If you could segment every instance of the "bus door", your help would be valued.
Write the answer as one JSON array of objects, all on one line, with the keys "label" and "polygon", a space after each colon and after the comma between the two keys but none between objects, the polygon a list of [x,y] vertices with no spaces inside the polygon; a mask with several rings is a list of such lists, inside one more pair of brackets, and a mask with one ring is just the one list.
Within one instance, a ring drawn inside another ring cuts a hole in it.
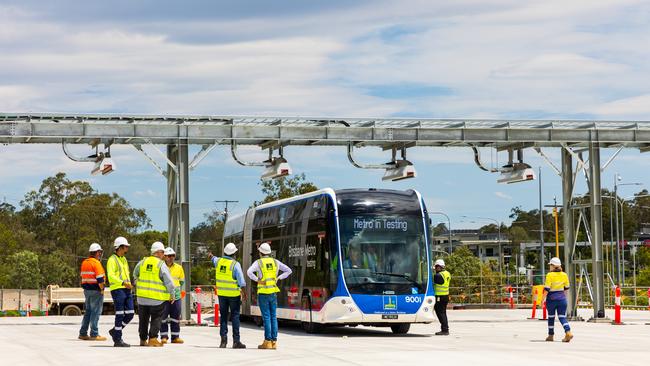
[{"label": "bus door", "polygon": [[242,314],[247,315],[251,314],[252,287],[252,282],[246,274],[247,269],[252,265],[252,259],[254,255],[253,251],[258,251],[252,244],[252,233],[253,221],[255,214],[255,209],[248,209],[245,219],[243,234],[243,242],[241,250],[242,256],[242,269],[244,272],[244,276],[247,284],[245,288],[246,298],[242,300]]}]

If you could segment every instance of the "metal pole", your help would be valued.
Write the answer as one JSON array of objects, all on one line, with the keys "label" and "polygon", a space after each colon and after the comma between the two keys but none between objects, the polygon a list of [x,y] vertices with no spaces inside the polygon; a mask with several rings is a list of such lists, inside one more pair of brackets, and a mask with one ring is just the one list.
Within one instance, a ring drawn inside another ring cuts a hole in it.
[{"label": "metal pole", "polygon": [[542,196],[542,182],[541,167],[538,167],[538,173],[539,203],[540,230],[540,243],[539,262],[541,277],[541,284],[543,284],[545,275],[545,266],[544,243],[544,226],[543,219]]},{"label": "metal pole", "polygon": [[189,165],[187,140],[181,140],[178,146],[178,164],[177,164],[179,175],[179,191],[180,221],[179,225],[180,237],[180,251],[181,263],[186,274],[186,280],[184,284],[184,289],[187,295],[182,303],[182,311],[183,319],[187,320],[191,319],[191,273],[190,250],[189,195]]},{"label": "metal pole", "polygon": [[610,200],[610,251],[609,249],[610,254],[609,257],[610,261],[609,266],[610,264],[610,273],[613,277],[614,273],[614,235],[613,212],[613,208],[616,204],[616,202],[613,197]]},{"label": "metal pole", "polygon": [[633,247],[631,248],[633,260],[633,284],[634,290],[633,288],[634,294],[634,299],[635,307],[637,304],[637,292],[636,285],[637,287],[636,276],[636,252],[637,248],[634,243],[633,245],[632,243]]},{"label": "metal pole", "polygon": [[622,288],[625,284],[626,280],[625,267],[625,237],[624,214],[624,202],[623,199],[620,203],[621,207],[621,259],[621,273],[622,281],[621,286]]},{"label": "metal pole", "polygon": [[622,281],[621,275],[620,260],[620,249],[619,245],[620,241],[620,235],[619,237],[620,232],[618,212],[618,203],[617,186],[618,173],[616,173],[614,179],[614,194],[613,203],[615,207],[616,235],[616,280],[618,285],[621,285]]},{"label": "metal pole", "polygon": [[[168,245],[178,252],[180,251],[178,237],[178,181],[177,173],[168,165],[165,173],[167,181],[167,197],[168,219]],[[176,164],[177,160],[177,147],[174,145],[167,145],[167,158]]]},{"label": "metal pole", "polygon": [[601,173],[600,156],[599,144],[595,142],[591,142],[589,146],[590,166],[591,200],[590,198],[591,210],[591,228],[593,241],[592,260],[594,283],[594,318],[605,318],[604,299],[604,276],[603,265],[602,220],[602,208],[601,181],[600,177]]},{"label": "metal pole", "polygon": [[562,149],[562,196],[564,215],[563,219],[564,239],[564,256],[565,270],[569,278],[570,283],[567,302],[568,303],[567,316],[574,319],[577,315],[577,310],[574,306],[577,294],[575,266],[573,263],[573,257],[575,241],[575,228],[573,222],[573,212],[571,208],[573,185],[573,166],[572,155],[564,149]]}]

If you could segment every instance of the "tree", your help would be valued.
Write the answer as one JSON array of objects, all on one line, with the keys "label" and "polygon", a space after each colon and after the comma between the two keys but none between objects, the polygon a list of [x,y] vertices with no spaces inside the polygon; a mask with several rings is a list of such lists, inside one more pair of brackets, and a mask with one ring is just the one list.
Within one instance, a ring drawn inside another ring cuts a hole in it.
[{"label": "tree", "polygon": [[[318,190],[317,186],[310,182],[306,181],[306,177],[304,173],[289,178],[287,177],[282,177],[277,179],[267,180],[261,180],[260,184],[262,188],[262,192],[266,196],[261,203],[266,203],[281,199],[288,198],[298,195],[311,192]],[[260,204],[258,201],[256,205]]]},{"label": "tree", "polygon": [[8,275],[6,279],[8,287],[15,288],[35,289],[39,288],[42,279],[41,274],[38,255],[33,252],[24,250],[13,254],[9,257],[6,264],[6,268]]},{"label": "tree", "polygon": [[40,270],[42,281],[41,283],[43,287],[51,284],[55,284],[64,287],[77,287],[79,284],[79,279],[77,269],[68,264],[72,262],[70,256],[61,251],[58,250],[48,255],[41,255],[39,258]]}]

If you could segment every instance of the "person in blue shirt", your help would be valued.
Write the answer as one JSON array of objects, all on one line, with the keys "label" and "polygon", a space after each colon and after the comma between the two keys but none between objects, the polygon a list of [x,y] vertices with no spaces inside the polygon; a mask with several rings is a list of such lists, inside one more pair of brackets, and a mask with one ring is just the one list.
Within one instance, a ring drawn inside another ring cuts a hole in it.
[{"label": "person in blue shirt", "polygon": [[242,268],[239,262],[232,257],[238,250],[234,243],[228,243],[224,248],[224,255],[218,258],[211,253],[207,254],[215,267],[215,272],[218,300],[219,300],[220,332],[221,339],[220,348],[226,348],[227,345],[228,321],[231,315],[233,338],[233,348],[238,349],[243,349],[247,347],[240,341],[240,309],[243,297],[245,299],[246,294],[244,290],[246,284]]}]

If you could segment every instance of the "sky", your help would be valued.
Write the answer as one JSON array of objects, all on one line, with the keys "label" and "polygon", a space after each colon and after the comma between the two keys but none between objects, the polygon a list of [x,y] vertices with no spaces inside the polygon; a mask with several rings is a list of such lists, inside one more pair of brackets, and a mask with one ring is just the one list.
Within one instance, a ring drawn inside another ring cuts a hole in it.
[{"label": "sky", "polygon": [[[64,1],[0,0],[0,113],[29,112],[365,117],[650,120],[650,1],[618,0],[589,0],[525,2],[515,0],[401,1],[125,1]],[[345,148],[323,147],[306,148],[288,147],[284,153],[296,173],[303,173],[319,187],[416,189],[422,193],[430,210],[449,214],[452,228],[476,228],[495,220],[508,223],[511,207],[538,208],[538,181],[503,186],[495,182],[498,177],[475,166],[470,148],[412,148],[407,157],[415,164],[419,177],[399,182],[381,182],[382,171],[357,169],[347,162]],[[36,189],[44,178],[64,170],[71,178],[90,181],[100,192],[116,192],[147,212],[155,229],[166,230],[166,185],[162,176],[131,146],[116,146],[112,152],[118,171],[106,177],[90,176],[91,165],[67,160],[59,145],[1,145],[0,150],[0,198],[16,206],[28,190]],[[208,211],[224,208],[214,200],[238,200],[230,212],[242,212],[262,196],[259,184],[260,168],[238,166],[225,147],[218,147],[191,174],[190,204],[191,226],[200,223]],[[623,182],[645,185],[620,187],[624,197],[650,185],[650,155],[631,149],[622,152],[602,174],[604,188],[613,186],[615,172],[620,174]],[[555,196],[561,197],[561,180],[533,150],[525,150],[525,162],[541,168],[543,204],[551,204]],[[359,160],[369,163],[386,162],[390,157],[379,149],[367,148],[358,152]],[[507,156],[482,149],[483,156],[490,167],[502,165]],[[263,156],[260,149],[246,148],[240,154],[252,161]],[[544,152],[559,166],[559,150],[548,149]],[[86,146],[71,147],[80,156],[90,151]],[[601,160],[606,161],[615,151],[603,148]],[[433,215],[434,223],[447,220],[441,215]],[[576,193],[587,191],[581,180]]]}]

